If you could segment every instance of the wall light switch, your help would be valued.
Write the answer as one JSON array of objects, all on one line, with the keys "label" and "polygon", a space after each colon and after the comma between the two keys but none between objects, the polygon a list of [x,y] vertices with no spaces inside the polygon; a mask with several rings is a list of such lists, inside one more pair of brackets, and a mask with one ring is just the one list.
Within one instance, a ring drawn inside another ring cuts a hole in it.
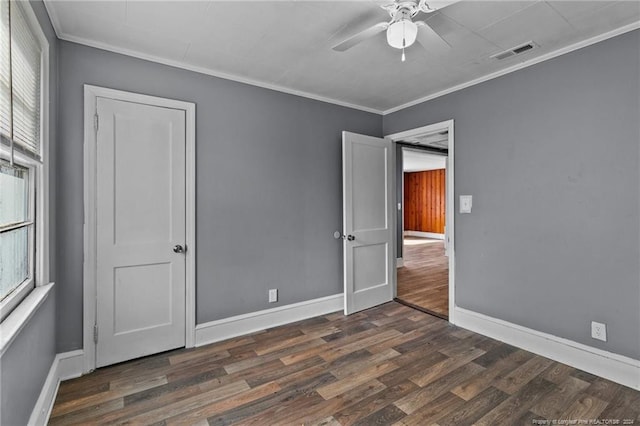
[{"label": "wall light switch", "polygon": [[472,196],[470,195],[461,195],[460,198],[460,213],[471,213],[472,209]]}]

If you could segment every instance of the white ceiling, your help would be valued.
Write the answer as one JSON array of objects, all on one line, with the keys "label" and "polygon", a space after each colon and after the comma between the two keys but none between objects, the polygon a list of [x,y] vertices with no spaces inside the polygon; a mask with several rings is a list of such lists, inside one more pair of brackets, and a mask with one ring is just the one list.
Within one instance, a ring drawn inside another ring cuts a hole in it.
[{"label": "white ceiling", "polygon": [[404,148],[403,151],[403,171],[408,172],[423,171],[441,169],[445,169],[446,156],[432,155],[427,154],[423,151],[417,151]]},{"label": "white ceiling", "polygon": [[[407,62],[400,62],[400,51],[387,46],[384,32],[344,52],[333,51],[331,47],[351,35],[378,22],[389,20],[388,14],[378,6],[390,1],[135,1],[127,0],[93,1],[44,0],[59,38],[263,86],[378,112],[387,112],[500,73],[526,62],[535,62],[555,51],[613,31],[621,32],[640,26],[640,1],[459,1],[428,15],[420,15],[417,19],[428,18],[428,22],[453,48],[445,54],[428,52],[417,43],[407,49]],[[532,40],[540,47],[501,61],[490,59],[490,55]]]}]

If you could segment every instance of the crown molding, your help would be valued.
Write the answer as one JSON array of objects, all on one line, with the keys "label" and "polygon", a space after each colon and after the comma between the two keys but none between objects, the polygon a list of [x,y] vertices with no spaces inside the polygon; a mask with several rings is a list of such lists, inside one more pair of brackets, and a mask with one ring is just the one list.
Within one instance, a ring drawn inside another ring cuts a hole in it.
[{"label": "crown molding", "polygon": [[182,61],[168,59],[157,56],[144,53],[134,50],[120,47],[68,34],[62,31],[60,21],[54,7],[51,7],[52,0],[44,0],[43,2],[51,20],[52,25],[56,34],[59,39],[83,45],[161,64],[237,82],[297,96],[345,107],[375,114],[381,115],[383,111],[381,110],[347,102],[327,97],[274,84],[264,82],[236,75],[218,71],[205,67],[188,64]]},{"label": "crown molding", "polygon": [[137,58],[224,79],[306,98],[384,116],[420,104],[508,74],[557,57],[591,45],[640,28],[640,20],[608,32],[572,44],[486,75],[419,98],[403,104],[384,110],[351,103],[307,92],[285,87],[214,70],[209,68],[191,65],[181,61],[168,59],[139,52],[134,50],[118,47],[88,39],[67,34],[61,31],[61,24],[54,7],[49,6],[54,0],[42,0],[51,20],[55,33],[59,39]]},{"label": "crown molding", "polygon": [[383,111],[382,116],[387,115],[452,93],[502,76],[528,67],[557,57],[591,45],[640,28],[640,21],[635,22],[616,29],[561,48],[545,54],[492,73],[426,96],[417,99],[398,106]]}]

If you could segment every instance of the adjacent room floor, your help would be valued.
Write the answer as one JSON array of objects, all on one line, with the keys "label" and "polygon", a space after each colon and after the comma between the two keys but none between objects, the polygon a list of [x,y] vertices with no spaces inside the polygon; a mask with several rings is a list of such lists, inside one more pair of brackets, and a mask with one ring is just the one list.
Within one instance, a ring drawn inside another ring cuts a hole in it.
[{"label": "adjacent room floor", "polygon": [[534,420],[568,419],[572,420],[613,419],[640,421],[640,392],[477,334],[452,326],[448,322],[397,303],[392,302],[346,317],[339,312],[198,348],[177,350],[100,369],[90,374],[61,384],[50,420],[51,424],[107,424],[128,422],[134,424],[177,424],[318,425],[389,424],[420,425],[436,423],[440,425],[532,425]]},{"label": "adjacent room floor", "polygon": [[404,237],[403,255],[404,267],[398,268],[397,285],[397,299],[410,305],[434,314],[444,319],[448,318],[448,258],[444,253],[444,240],[413,237]]}]

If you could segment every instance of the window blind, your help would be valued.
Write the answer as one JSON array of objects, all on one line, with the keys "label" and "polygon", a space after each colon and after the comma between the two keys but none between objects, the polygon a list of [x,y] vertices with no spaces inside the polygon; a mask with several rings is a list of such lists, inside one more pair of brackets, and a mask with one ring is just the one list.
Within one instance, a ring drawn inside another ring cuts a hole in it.
[{"label": "window blind", "polygon": [[2,75],[1,79],[0,122],[0,131],[9,138],[13,137],[14,144],[19,146],[39,156],[40,152],[40,94],[41,50],[38,40],[31,30],[29,24],[21,6],[18,2],[2,1],[2,52],[0,68]]},{"label": "window blind", "polygon": [[8,138],[10,137],[11,133],[10,100],[10,84],[9,80],[10,60],[9,16],[9,2],[5,1],[0,1],[0,133]]}]

